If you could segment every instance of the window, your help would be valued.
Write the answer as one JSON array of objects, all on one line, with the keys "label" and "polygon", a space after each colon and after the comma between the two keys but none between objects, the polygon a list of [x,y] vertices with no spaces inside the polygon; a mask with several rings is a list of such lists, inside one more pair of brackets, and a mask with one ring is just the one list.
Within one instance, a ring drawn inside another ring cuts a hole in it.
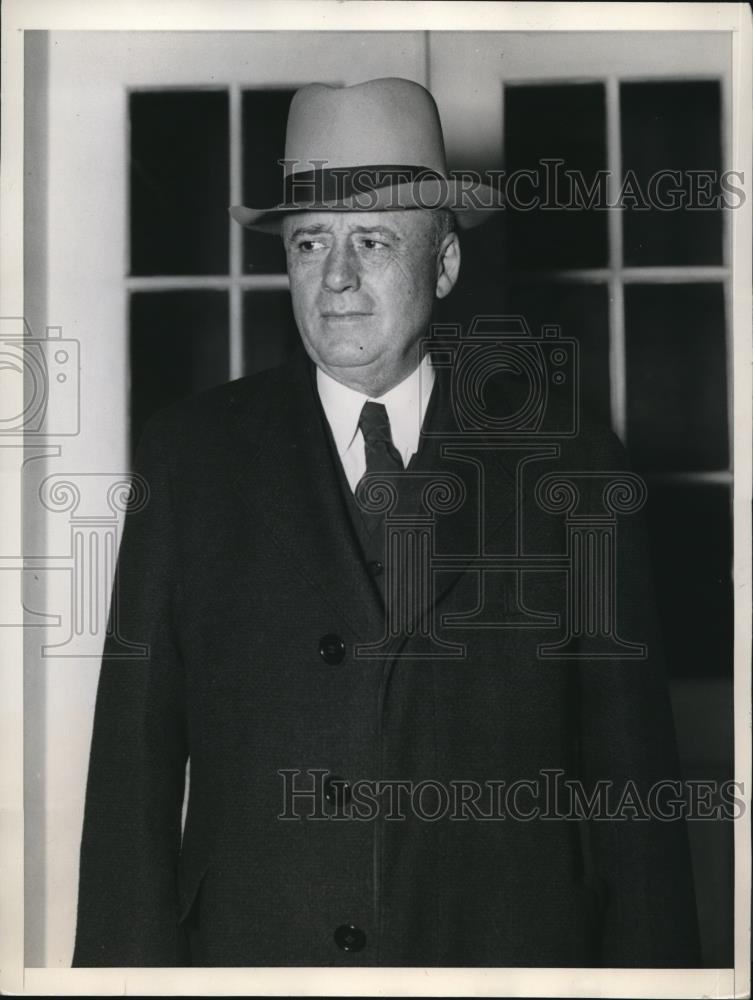
[{"label": "window", "polygon": [[[649,482],[648,516],[670,671],[676,676],[732,675],[731,484],[725,303],[731,276],[724,260],[722,208],[666,208],[651,205],[661,196],[666,205],[680,204],[680,195],[713,204],[722,166],[720,90],[719,80],[646,80],[615,80],[511,85],[505,88],[503,141],[507,174],[530,169],[544,178],[543,200],[565,204],[573,191],[567,180],[570,173],[580,178],[581,192],[595,192],[593,204],[582,196],[577,208],[546,207],[510,213],[503,225],[509,274],[507,309],[525,315],[533,331],[553,322],[580,342],[583,405],[611,425],[627,446],[633,465]],[[688,635],[688,620],[705,623],[696,642]],[[605,177],[607,201],[599,202],[599,172]],[[663,171],[663,186],[651,188]],[[609,209],[618,198],[622,207]]]},{"label": "window", "polygon": [[130,133],[130,275],[126,282],[129,293],[130,417],[131,449],[135,447],[148,416],[171,402],[239,376],[271,367],[283,360],[297,338],[290,306],[283,248],[278,238],[242,229],[229,219],[229,203],[270,204],[280,200],[283,170],[276,161],[284,155],[285,125],[293,88],[245,89],[237,87],[216,89],[134,90],[129,97]]}]

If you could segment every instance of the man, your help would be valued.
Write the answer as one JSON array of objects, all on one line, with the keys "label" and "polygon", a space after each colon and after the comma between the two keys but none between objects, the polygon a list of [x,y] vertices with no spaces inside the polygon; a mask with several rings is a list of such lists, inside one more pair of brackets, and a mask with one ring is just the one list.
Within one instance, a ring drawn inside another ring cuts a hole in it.
[{"label": "man", "polygon": [[[343,88],[307,86],[292,101],[286,145],[286,199],[272,210],[233,208],[238,222],[280,232],[285,245],[294,312],[304,348],[281,368],[236,381],[157,415],[141,440],[135,468],[149,487],[148,503],[127,515],[113,600],[119,633],[149,650],[142,660],[118,660],[108,638],[98,691],[82,844],[75,965],[679,966],[698,964],[695,906],[683,822],[641,816],[636,799],[677,774],[671,715],[648,591],[645,546],[636,516],[613,517],[635,484],[613,435],[572,419],[572,396],[553,389],[573,379],[560,343],[545,355],[522,337],[428,338],[433,302],[453,290],[461,253],[456,229],[482,222],[490,191],[476,190],[471,200],[447,176],[439,118],[429,93],[410,81],[390,79]],[[612,819],[535,800],[542,783],[567,779],[587,798],[603,786],[629,790],[628,809]],[[544,391],[530,405],[517,375],[544,370]],[[181,836],[185,767],[190,757],[190,792]],[[581,518],[596,509],[596,528],[584,536]],[[603,589],[595,596],[582,588],[594,577]],[[460,787],[461,803],[439,808]],[[585,606],[585,628],[572,627]],[[578,538],[587,560],[576,562]]]}]

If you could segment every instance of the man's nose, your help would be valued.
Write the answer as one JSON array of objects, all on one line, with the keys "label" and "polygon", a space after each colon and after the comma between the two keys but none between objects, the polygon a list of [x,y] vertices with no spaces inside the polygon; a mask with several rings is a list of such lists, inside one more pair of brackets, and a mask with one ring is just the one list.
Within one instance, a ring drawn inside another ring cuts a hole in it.
[{"label": "man's nose", "polygon": [[329,291],[340,292],[348,290],[356,290],[360,287],[359,264],[355,250],[347,241],[333,243],[327,255],[323,278],[324,287]]}]

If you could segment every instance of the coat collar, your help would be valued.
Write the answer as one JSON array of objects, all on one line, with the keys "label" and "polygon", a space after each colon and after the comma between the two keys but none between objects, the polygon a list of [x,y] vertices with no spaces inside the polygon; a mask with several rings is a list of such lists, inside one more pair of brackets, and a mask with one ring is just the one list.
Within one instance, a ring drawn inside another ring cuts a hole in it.
[{"label": "coat collar", "polygon": [[343,385],[321,370],[315,372],[317,392],[330,427],[338,454],[342,460],[354,445],[363,406],[370,399],[385,405],[388,417],[393,444],[406,465],[417,451],[425,412],[435,378],[428,355],[418,367],[406,378],[380,397],[373,397]]}]

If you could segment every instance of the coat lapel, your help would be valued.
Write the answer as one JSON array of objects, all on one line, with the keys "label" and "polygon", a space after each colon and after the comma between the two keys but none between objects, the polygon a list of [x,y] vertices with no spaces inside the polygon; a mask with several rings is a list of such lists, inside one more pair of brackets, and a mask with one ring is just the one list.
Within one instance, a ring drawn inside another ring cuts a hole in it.
[{"label": "coat lapel", "polygon": [[[510,520],[516,509],[515,468],[509,452],[497,447],[485,435],[469,434],[459,426],[452,401],[451,371],[438,367],[435,385],[422,430],[419,450],[408,470],[414,476],[412,512],[430,517],[433,538],[430,581],[418,587],[413,581],[397,579],[393,590],[400,608],[397,616],[405,621],[405,628],[389,645],[394,652],[409,635],[412,639],[410,655],[431,656],[434,648],[431,640],[426,644],[426,653],[421,652],[417,638],[426,633],[432,618],[436,624],[440,605],[483,553],[489,551],[505,525],[512,531],[514,524]],[[432,510],[419,500],[421,493],[426,498],[432,483],[434,487]],[[452,497],[449,503],[443,503],[443,495]]]},{"label": "coat lapel", "polygon": [[[312,373],[312,364],[300,348],[284,368],[270,375],[262,400],[250,401],[250,408],[241,416],[240,429],[245,438],[246,459],[234,478],[253,517],[258,518],[297,571],[316,587],[337,616],[344,619],[358,638],[372,639],[381,633],[384,615],[371,581],[367,576],[339,483],[332,453]],[[266,409],[263,420],[258,412],[260,404]]]}]

